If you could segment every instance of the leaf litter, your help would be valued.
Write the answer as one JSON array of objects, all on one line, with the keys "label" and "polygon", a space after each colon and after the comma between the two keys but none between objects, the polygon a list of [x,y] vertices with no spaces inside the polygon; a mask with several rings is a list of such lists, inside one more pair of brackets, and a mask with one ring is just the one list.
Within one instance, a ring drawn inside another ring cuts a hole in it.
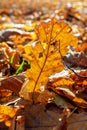
[{"label": "leaf litter", "polygon": [[[28,130],[26,129],[53,130],[80,129],[83,124],[83,129],[86,130],[86,119],[84,119],[86,114],[87,103],[86,90],[87,83],[86,60],[86,45],[87,41],[86,36],[86,14],[85,12],[86,6],[85,2],[80,2],[80,6],[81,10],[79,12],[78,3],[77,1],[76,6],[74,2],[68,3],[68,2],[60,8],[58,8],[58,3],[52,4],[48,3],[48,6],[44,3],[36,7],[34,2],[32,9],[30,9],[25,3],[26,7],[22,6],[24,3],[20,2],[16,3],[19,5],[15,13],[15,8],[13,5],[13,10],[8,6],[15,4],[11,0],[7,6],[4,1],[1,4],[0,15],[1,13],[0,34],[0,105],[0,112],[2,116],[0,116],[0,129],[13,129],[11,118],[16,126],[15,129],[18,130],[18,123],[14,121],[18,121],[18,116],[25,116],[25,125],[22,125],[22,128]],[[14,112],[12,116],[11,115],[12,111]],[[75,117],[77,122],[75,124]],[[64,70],[66,71],[64,75]],[[63,72],[63,75],[60,74]],[[70,70],[66,69],[69,68]]]}]

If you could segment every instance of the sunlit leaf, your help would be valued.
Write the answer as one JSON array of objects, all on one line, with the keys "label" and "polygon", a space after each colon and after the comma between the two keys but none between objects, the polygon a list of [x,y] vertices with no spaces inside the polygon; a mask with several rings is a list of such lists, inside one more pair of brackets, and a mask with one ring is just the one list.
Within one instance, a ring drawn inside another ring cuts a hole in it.
[{"label": "sunlit leaf", "polygon": [[60,87],[64,86],[71,87],[74,83],[74,82],[71,78],[67,77],[58,77],[60,78],[55,78],[51,79],[48,83],[48,87],[51,86],[49,87],[53,86],[54,88],[58,87],[62,86]]},{"label": "sunlit leaf", "polygon": [[[24,85],[22,90],[21,88],[20,95],[24,98],[33,101],[37,102],[37,98],[39,93],[41,92],[40,88],[42,87],[40,86],[45,86],[47,83],[49,76],[57,72],[59,72],[63,70],[64,68],[64,66],[61,61],[61,57],[59,52],[59,48],[63,56],[64,55],[67,53],[68,49],[67,47],[71,45],[75,47],[76,45],[77,47],[77,40],[71,33],[71,28],[66,23],[62,22],[58,22],[54,19],[51,19],[49,22],[45,23],[46,22],[39,24],[41,25],[36,26],[36,33],[38,37],[39,40],[40,41],[35,44],[29,44],[26,46],[25,47],[25,51],[27,55],[27,57],[31,64],[31,68],[27,70],[26,74],[29,79],[29,81],[25,86]],[[26,87],[26,89],[23,88]],[[27,93],[28,93],[30,94],[26,94]],[[26,96],[28,95],[28,97]]]},{"label": "sunlit leaf", "polygon": [[76,97],[73,99],[73,102],[78,106],[83,108],[87,108],[87,103],[84,99]]},{"label": "sunlit leaf", "polygon": [[49,43],[50,41],[50,44],[54,43],[55,41],[59,41],[60,43],[60,50],[63,56],[64,55],[67,53],[68,49],[67,47],[70,46],[76,47],[78,42],[77,38],[73,36],[71,32],[72,32],[72,31],[71,27],[67,24],[63,22],[59,22],[55,20],[57,19],[54,18],[53,19],[46,23],[43,22],[43,23],[36,27],[36,31],[37,35],[41,42],[42,43]]},{"label": "sunlit leaf", "polygon": [[15,108],[12,108],[8,106],[0,105],[0,122],[4,121],[9,122],[9,124],[7,122],[7,125],[10,125],[10,124],[9,119],[14,117],[16,113],[19,109],[19,107]]}]

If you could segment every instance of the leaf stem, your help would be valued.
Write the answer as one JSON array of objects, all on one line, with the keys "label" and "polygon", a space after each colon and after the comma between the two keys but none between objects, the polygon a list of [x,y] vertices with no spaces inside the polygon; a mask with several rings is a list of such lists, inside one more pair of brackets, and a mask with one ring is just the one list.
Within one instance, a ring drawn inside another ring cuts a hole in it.
[{"label": "leaf stem", "polygon": [[[48,44],[47,49],[47,53],[42,67],[36,81],[35,84],[33,91],[32,97],[33,103],[34,105],[35,103],[34,98],[34,94],[36,87],[37,84],[39,80],[41,74],[44,68],[45,64],[46,63],[49,52],[50,45],[51,39],[53,28],[54,25],[52,25],[52,29],[50,35],[50,41],[46,44]],[[43,26],[43,28],[46,35],[46,32],[44,28]],[[46,41],[47,39],[47,34],[46,36]]]}]

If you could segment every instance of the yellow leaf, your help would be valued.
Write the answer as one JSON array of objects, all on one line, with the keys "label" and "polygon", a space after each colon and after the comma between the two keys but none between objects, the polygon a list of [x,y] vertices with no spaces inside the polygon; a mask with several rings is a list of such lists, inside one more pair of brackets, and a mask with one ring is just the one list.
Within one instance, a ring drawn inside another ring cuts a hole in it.
[{"label": "yellow leaf", "polygon": [[83,108],[87,108],[87,103],[84,99],[76,97],[73,99],[73,102],[78,106]]},{"label": "yellow leaf", "polygon": [[[62,71],[64,68],[64,66],[61,61],[61,57],[59,52],[59,48],[63,56],[64,55],[67,53],[68,49],[67,47],[70,45],[77,46],[77,40],[71,33],[71,28],[66,23],[62,22],[58,22],[54,19],[53,19],[46,23],[45,22],[40,24],[41,25],[36,26],[36,33],[39,40],[39,42],[33,45],[30,44],[25,47],[25,51],[27,55],[27,57],[31,64],[31,68],[27,70],[26,74],[29,79],[29,82],[24,86],[23,87],[20,92],[20,96],[21,96],[26,99],[34,102],[37,102],[38,97],[41,92],[41,88],[42,86],[46,86],[49,76],[53,74],[54,73]],[[23,88],[26,87],[26,89]]]},{"label": "yellow leaf", "polygon": [[50,81],[48,83],[48,88],[51,87],[56,89],[58,87],[62,87],[66,86],[69,87],[73,87],[71,86],[75,83],[74,82],[71,78],[67,77],[57,77],[59,78],[54,78]]},{"label": "yellow leaf", "polygon": [[0,122],[6,121],[5,122],[6,125],[7,123],[7,127],[10,123],[10,120],[9,119],[14,117],[16,113],[19,109],[19,107],[15,108],[12,108],[9,106],[0,105]]},{"label": "yellow leaf", "polygon": [[77,38],[72,35],[72,31],[71,27],[67,24],[61,21],[61,22],[56,20],[55,18],[54,18],[49,21],[50,22],[44,23],[44,22],[40,24],[40,25],[36,27],[36,31],[37,35],[41,42],[41,43],[45,42],[46,43],[50,43],[48,42],[53,43],[55,42],[58,41],[60,42],[60,48],[62,55],[65,55],[67,52],[67,47],[70,46],[76,47],[78,42]]}]

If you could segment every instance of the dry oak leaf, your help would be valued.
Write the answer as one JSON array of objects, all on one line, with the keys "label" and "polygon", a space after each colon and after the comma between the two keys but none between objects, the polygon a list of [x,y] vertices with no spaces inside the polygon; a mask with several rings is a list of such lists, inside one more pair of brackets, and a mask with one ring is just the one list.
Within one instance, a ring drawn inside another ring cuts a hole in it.
[{"label": "dry oak leaf", "polygon": [[59,77],[61,78],[55,78],[51,80],[53,81],[49,81],[47,85],[47,89],[49,89],[54,90],[52,91],[58,94],[58,95],[62,95],[62,96],[67,98],[73,102],[74,102],[75,105],[80,107],[83,108],[87,108],[87,102],[83,99],[76,96],[74,92],[73,92],[71,88],[74,83],[74,81],[70,78],[66,78],[68,77],[63,78]]},{"label": "dry oak leaf", "polygon": [[[18,94],[23,84],[23,83],[25,80],[26,79],[25,74],[21,73],[23,74],[20,74],[15,76],[11,76],[0,81],[0,94],[1,92],[2,91],[5,89],[6,90],[10,90],[17,94]],[[0,95],[0,96],[1,96],[2,95]]]},{"label": "dry oak leaf", "polygon": [[85,130],[87,130],[87,112],[81,112],[78,114],[74,113],[68,118],[67,119],[68,126],[67,130],[82,130],[80,129]]},{"label": "dry oak leaf", "polygon": [[29,79],[29,82],[25,83],[22,88],[20,92],[20,96],[21,96],[26,99],[34,102],[37,102],[37,98],[39,93],[41,93],[41,87],[43,91],[43,85],[44,87],[47,83],[49,76],[57,72],[59,72],[63,70],[64,68],[64,66],[61,61],[61,57],[59,52],[59,48],[63,56],[64,55],[67,53],[68,49],[67,47],[69,46],[73,46],[76,47],[78,42],[77,38],[72,35],[70,26],[67,24],[63,22],[59,22],[54,18],[47,22],[43,22],[34,29],[36,29],[36,33],[39,40],[36,44],[29,44],[25,46],[25,53],[27,58],[30,62],[31,64],[31,68],[27,70],[26,74]]},{"label": "dry oak leaf", "polygon": [[63,122],[60,124],[59,118],[60,118],[62,117],[61,112],[55,104],[51,104],[51,103],[47,104],[47,106],[44,106],[42,103],[38,104],[29,105],[29,102],[28,102],[25,107],[24,109],[25,113],[25,119],[27,130],[54,130],[54,128],[58,123],[60,128],[61,127]]}]

